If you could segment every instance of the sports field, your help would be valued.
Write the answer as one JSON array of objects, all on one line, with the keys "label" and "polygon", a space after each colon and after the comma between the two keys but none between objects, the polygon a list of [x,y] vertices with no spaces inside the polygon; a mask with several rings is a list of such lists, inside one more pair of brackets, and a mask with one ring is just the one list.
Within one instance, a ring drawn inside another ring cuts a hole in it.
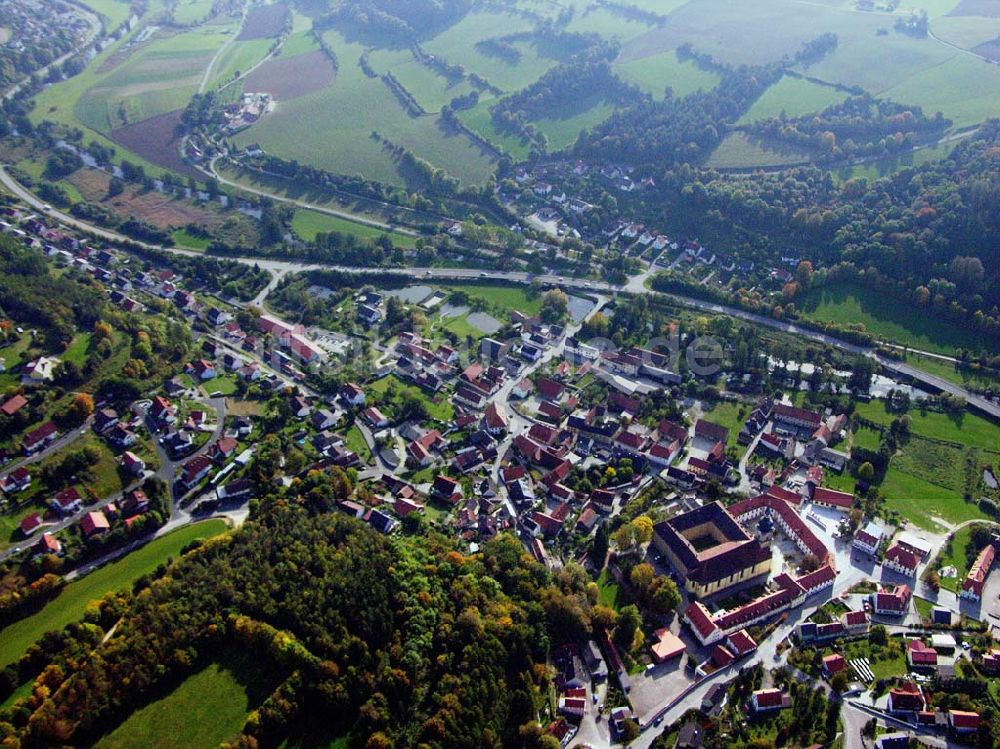
[{"label": "sports field", "polygon": [[46,631],[59,629],[83,617],[85,609],[91,601],[99,600],[106,593],[124,588],[140,577],[151,572],[171,557],[176,557],[182,548],[195,539],[207,538],[224,532],[227,526],[223,520],[211,520],[190,525],[157,539],[134,551],[123,558],[107,565],[66,586],[58,595],[38,612],[7,627],[0,632],[0,664],[11,664]]}]

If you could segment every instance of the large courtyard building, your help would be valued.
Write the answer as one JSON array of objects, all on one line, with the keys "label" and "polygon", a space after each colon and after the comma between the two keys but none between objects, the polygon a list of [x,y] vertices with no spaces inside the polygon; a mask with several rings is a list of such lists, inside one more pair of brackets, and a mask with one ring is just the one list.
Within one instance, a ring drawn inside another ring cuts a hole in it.
[{"label": "large courtyard building", "polygon": [[716,501],[659,523],[654,530],[654,542],[680,576],[688,593],[700,598],[712,596],[739,586],[766,581],[771,569],[772,553],[741,527],[730,513]]}]

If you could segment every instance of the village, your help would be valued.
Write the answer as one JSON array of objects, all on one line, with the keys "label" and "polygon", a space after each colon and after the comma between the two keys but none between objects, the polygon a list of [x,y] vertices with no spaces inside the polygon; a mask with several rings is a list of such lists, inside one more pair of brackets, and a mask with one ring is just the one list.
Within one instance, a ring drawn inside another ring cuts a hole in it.
[{"label": "village", "polygon": [[[311,471],[335,471],[360,490],[336,500],[336,507],[384,534],[445,530],[470,554],[500,532],[516,532],[528,554],[552,568],[579,563],[594,577],[612,620],[586,643],[566,643],[556,651],[559,716],[548,729],[564,743],[651,745],[655,727],[697,710],[731,726],[734,713],[776,717],[795,705],[790,678],[768,676],[738,704],[728,702],[741,669],[752,662],[822,678],[854,710],[886,727],[959,739],[978,730],[976,703],[941,698],[940,679],[955,685],[967,668],[995,677],[1000,657],[982,623],[996,607],[995,540],[988,534],[956,592],[933,586],[928,575],[945,536],[864,515],[858,500],[866,487],[850,489],[848,441],[856,427],[846,412],[806,404],[798,391],[748,397],[746,376],[724,366],[715,376],[733,389],[707,396],[682,358],[640,342],[619,348],[587,336],[604,318],[628,314],[632,303],[595,292],[569,298],[557,289],[537,289],[530,311],[494,304],[477,313],[455,306],[485,292],[468,283],[458,296],[445,285],[333,289],[312,282],[308,293],[337,309],[344,326],[302,325],[257,292],[244,300],[206,289],[201,280],[50,226],[31,212],[8,207],[2,229],[24,240],[58,269],[90,278],[124,314],[180,320],[194,334],[178,370],[136,399],[97,398],[82,419],[68,429],[36,407],[67,369],[59,354],[46,354],[5,367],[11,380],[0,413],[25,428],[8,443],[0,485],[16,529],[2,554],[92,560],[144,534],[212,515],[245,519],[262,471],[279,471],[290,481]],[[81,440],[94,440],[113,457],[119,490],[106,495],[94,492],[95,481],[67,481],[47,495],[40,487],[41,466],[65,455]],[[640,612],[634,639],[624,641],[615,632],[630,607]],[[878,658],[897,643],[900,673],[885,672]],[[276,462],[265,435],[274,435],[292,451]],[[9,337],[31,351],[32,331],[7,327]],[[700,728],[685,722],[686,746],[695,746]],[[425,327],[410,325],[420,315],[436,322]]]}]

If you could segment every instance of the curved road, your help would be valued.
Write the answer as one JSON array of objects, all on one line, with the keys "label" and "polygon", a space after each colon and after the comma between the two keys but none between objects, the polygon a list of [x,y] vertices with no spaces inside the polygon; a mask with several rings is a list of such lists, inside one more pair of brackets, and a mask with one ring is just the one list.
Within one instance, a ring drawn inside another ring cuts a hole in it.
[{"label": "curved road", "polygon": [[[964,398],[970,407],[1000,421],[1000,404],[937,376],[925,372],[907,363],[890,359],[868,346],[860,346],[818,331],[801,327],[792,322],[778,320],[741,309],[699,299],[647,289],[645,283],[653,269],[630,279],[623,288],[601,281],[591,281],[553,274],[533,275],[523,271],[482,271],[459,268],[393,268],[344,266],[333,264],[248,257],[227,257],[232,260],[258,266],[276,274],[326,269],[361,275],[394,272],[410,275],[415,279],[472,279],[495,280],[524,284],[536,281],[545,284],[555,284],[584,293],[605,293],[613,297],[620,293],[645,294],[664,297],[674,302],[694,309],[725,315],[801,337],[854,354],[872,357],[885,368],[911,378],[929,388]],[[188,256],[202,256],[202,253],[136,241],[116,232],[101,228],[80,220],[43,202],[13,179],[4,167],[0,165],[0,182],[15,195],[44,214],[69,226],[112,242],[138,245],[145,248]]]}]

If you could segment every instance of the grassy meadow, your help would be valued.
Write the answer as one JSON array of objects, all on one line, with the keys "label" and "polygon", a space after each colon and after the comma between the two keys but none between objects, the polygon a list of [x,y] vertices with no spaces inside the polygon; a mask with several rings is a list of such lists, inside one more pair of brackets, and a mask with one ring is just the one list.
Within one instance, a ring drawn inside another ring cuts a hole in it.
[{"label": "grassy meadow", "polygon": [[125,588],[138,578],[153,571],[170,557],[176,557],[182,548],[192,541],[217,535],[227,530],[223,520],[210,520],[187,526],[148,543],[117,561],[111,563],[67,585],[59,595],[34,614],[10,625],[0,632],[0,664],[10,664],[47,631],[59,629],[82,618],[89,603],[98,600],[107,593]]},{"label": "grassy meadow", "polygon": [[863,324],[866,330],[882,340],[936,353],[950,354],[960,347],[978,350],[982,344],[978,337],[962,327],[931,317],[923,311],[873,290],[861,286],[841,285],[814,289],[803,297],[799,305],[803,317],[819,322],[830,322],[844,325]]}]

